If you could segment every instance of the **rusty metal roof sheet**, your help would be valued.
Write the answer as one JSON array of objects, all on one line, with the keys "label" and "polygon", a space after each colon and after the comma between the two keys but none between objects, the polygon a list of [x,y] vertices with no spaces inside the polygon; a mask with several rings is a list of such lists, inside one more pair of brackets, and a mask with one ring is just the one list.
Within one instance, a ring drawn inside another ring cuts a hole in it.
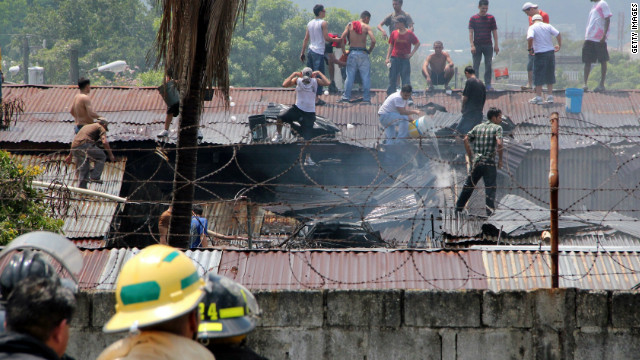
[{"label": "rusty metal roof sheet", "polygon": [[[84,195],[80,196],[73,195],[69,200],[64,225],[61,231],[70,239],[102,238],[108,233],[117,208],[118,204],[112,201],[103,199],[97,200],[96,198]],[[72,186],[76,185],[74,181],[75,173],[75,164],[67,165],[63,162],[64,155],[60,154],[44,155],[40,156],[11,154],[13,158],[25,165],[42,167],[43,171],[36,179],[45,183],[60,182]],[[91,189],[117,196],[119,197],[127,158],[118,158],[116,162],[106,162],[102,176],[103,184],[90,184]]]},{"label": "rusty metal roof sheet", "polygon": [[[317,289],[488,289],[496,291],[507,289],[529,289],[550,287],[550,261],[548,247],[542,250],[491,248],[485,246],[474,250],[443,251],[368,249],[357,249],[341,251],[287,251],[189,250],[184,253],[193,260],[200,276],[213,272],[229,277],[253,290]],[[640,248],[636,247],[627,250],[613,249],[605,251],[601,248],[581,249],[560,248],[560,286],[587,289],[629,289],[640,282]],[[84,265],[79,277],[80,287],[86,289],[113,290],[122,266],[140,250],[134,249],[82,250]]]},{"label": "rusty metal roof sheet", "polygon": [[[583,103],[583,112],[579,114],[566,114],[564,92],[555,92],[556,103],[540,106],[527,103],[532,93],[515,91],[499,91],[487,94],[486,108],[496,105],[517,124],[525,123],[544,126],[548,126],[548,116],[551,111],[559,111],[564,126],[606,128],[639,127],[638,91],[618,91],[603,93],[585,93]],[[73,86],[39,86],[9,85],[4,88],[6,98],[20,97],[26,102],[26,111],[16,127],[9,131],[0,131],[0,142],[70,142],[73,136],[69,111],[71,100],[78,90]],[[130,141],[155,140],[155,135],[162,127],[166,107],[155,87],[101,87],[92,87],[91,95],[94,108],[115,123],[109,134],[110,141]],[[231,88],[233,106],[226,109],[218,96],[204,103],[202,123],[205,143],[222,144],[248,143],[248,115],[263,113],[269,103],[293,104],[296,95],[292,89],[274,88]],[[385,98],[383,90],[372,90],[372,104],[337,104],[338,95],[324,96],[327,105],[317,108],[317,114],[330,120],[343,130],[338,139],[347,143],[369,147],[375,146],[381,136],[377,113],[378,108]],[[461,95],[458,90],[451,95],[437,92],[432,94],[416,93],[412,96],[417,107],[432,102],[444,106],[450,114],[460,114]],[[178,127],[175,120],[172,129]]]},{"label": "rusty metal roof sheet", "polygon": [[[609,290],[620,289],[630,289],[640,282],[640,252],[636,251],[561,251],[559,258],[559,287],[575,287],[583,289],[605,289]],[[531,251],[483,251],[482,255],[486,270],[489,289],[496,291],[507,289],[530,289],[550,287],[551,281],[549,252]]]},{"label": "rusty metal roof sheet", "polygon": [[377,251],[352,250],[342,251],[224,251],[218,272],[235,280],[252,289],[278,290],[283,289],[482,289],[487,287],[480,252],[416,251],[395,251],[383,250]]}]

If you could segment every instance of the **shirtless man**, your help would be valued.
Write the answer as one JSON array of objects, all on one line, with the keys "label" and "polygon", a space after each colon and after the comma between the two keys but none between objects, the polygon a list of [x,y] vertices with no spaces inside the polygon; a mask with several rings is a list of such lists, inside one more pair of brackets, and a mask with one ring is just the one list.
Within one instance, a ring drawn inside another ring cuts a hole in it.
[{"label": "shirtless man", "polygon": [[78,80],[78,84],[80,93],[75,95],[70,112],[75,120],[75,133],[77,134],[82,126],[92,124],[100,115],[94,112],[91,106],[91,101],[88,95],[89,95],[91,89],[90,84],[90,80],[83,77]]},{"label": "shirtless man", "polygon": [[[371,16],[369,12],[365,10],[361,14],[360,20],[349,23],[346,27],[341,37],[349,40],[350,48],[347,60],[347,77],[345,85],[345,91],[339,102],[349,102],[353,85],[355,80],[356,72],[359,72],[362,80],[363,88],[363,103],[371,104],[370,89],[370,69],[371,65],[369,55],[375,47],[376,41],[369,23]],[[367,50],[367,36],[371,41],[370,47]]]},{"label": "shirtless man", "polygon": [[443,51],[443,43],[440,41],[435,41],[433,45],[434,53],[428,56],[422,66],[422,74],[427,79],[428,91],[432,91],[434,89],[434,85],[445,85],[445,90],[450,90],[449,83],[454,74],[454,64],[449,54],[445,51]]},{"label": "shirtless man", "polygon": [[[90,80],[82,77],[78,80],[78,85],[80,93],[75,95],[71,107],[70,114],[75,118],[75,126],[74,130],[76,135],[84,125],[93,124],[95,119],[99,118],[101,116],[94,112],[91,106],[91,101],[88,95],[89,95],[91,89],[90,84]],[[65,163],[70,164],[72,159],[72,154],[70,153],[65,159]]]}]

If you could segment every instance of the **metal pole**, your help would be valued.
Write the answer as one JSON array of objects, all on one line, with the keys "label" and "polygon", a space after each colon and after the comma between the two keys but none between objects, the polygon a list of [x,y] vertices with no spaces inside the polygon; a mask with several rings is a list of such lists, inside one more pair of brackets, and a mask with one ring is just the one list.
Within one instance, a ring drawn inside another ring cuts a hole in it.
[{"label": "metal pole", "polygon": [[23,75],[24,83],[26,86],[29,82],[29,76],[28,72],[29,64],[29,40],[27,35],[25,35],[23,39],[23,68],[24,72]]},{"label": "metal pole", "polygon": [[559,116],[557,112],[553,112],[550,117],[551,127],[550,166],[549,178],[550,194],[550,202],[551,250],[551,264],[552,288],[559,288],[558,269],[558,192],[559,182],[558,159],[558,143],[559,121]]}]

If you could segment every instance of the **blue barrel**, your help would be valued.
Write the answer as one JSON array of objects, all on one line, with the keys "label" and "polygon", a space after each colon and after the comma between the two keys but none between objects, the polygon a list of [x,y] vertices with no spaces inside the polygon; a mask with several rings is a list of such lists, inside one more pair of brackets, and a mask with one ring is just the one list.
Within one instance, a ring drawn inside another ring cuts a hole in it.
[{"label": "blue barrel", "polygon": [[566,100],[566,111],[572,113],[580,113],[581,109],[583,94],[584,93],[583,89],[575,88],[568,88],[565,90]]}]

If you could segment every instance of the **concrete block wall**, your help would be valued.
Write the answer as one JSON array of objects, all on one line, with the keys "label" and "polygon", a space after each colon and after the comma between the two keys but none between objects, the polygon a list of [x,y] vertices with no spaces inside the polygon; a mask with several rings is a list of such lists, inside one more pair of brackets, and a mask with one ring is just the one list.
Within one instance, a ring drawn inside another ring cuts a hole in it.
[{"label": "concrete block wall", "polygon": [[[486,359],[635,359],[640,353],[640,291],[585,291],[574,289],[541,289],[532,291],[508,291],[496,292],[475,290],[459,291],[392,290],[318,290],[296,291],[260,291],[254,292],[263,311],[259,327],[249,337],[249,345],[259,353],[271,359],[436,359],[441,360]],[[68,353],[78,359],[94,359],[102,349],[125,334],[104,335],[100,329],[113,313],[115,304],[113,292],[80,293],[78,311],[73,323]]]}]

